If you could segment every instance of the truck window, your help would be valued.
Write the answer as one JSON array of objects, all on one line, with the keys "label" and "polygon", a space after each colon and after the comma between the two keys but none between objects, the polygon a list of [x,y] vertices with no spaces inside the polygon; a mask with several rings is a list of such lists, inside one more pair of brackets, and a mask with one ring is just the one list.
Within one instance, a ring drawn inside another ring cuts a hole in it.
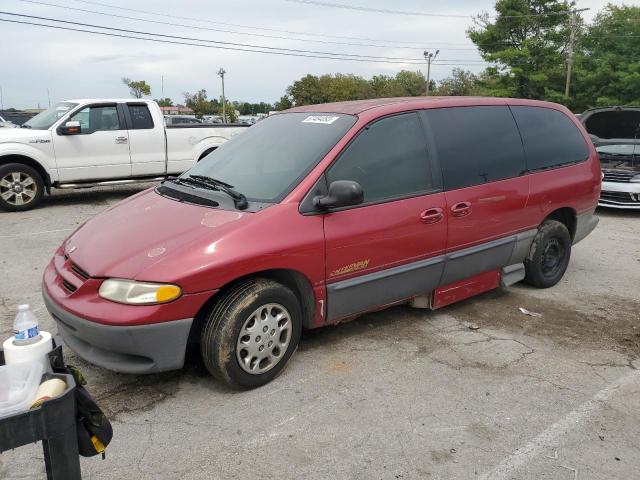
[{"label": "truck window", "polygon": [[365,202],[375,202],[387,199],[404,197],[421,192],[425,192],[433,189],[433,185],[429,163],[424,132],[417,114],[413,112],[384,118],[368,126],[358,134],[327,172],[327,180],[330,182],[338,180],[352,180],[360,183],[363,189]]},{"label": "truck window", "polygon": [[515,123],[507,106],[473,106],[433,109],[426,110],[426,115],[434,138],[438,159],[442,170],[444,185],[447,190],[451,190],[519,176],[526,170],[522,143]]},{"label": "truck window", "polygon": [[150,129],[154,128],[154,124],[148,106],[145,104],[127,104],[132,124],[131,129]]},{"label": "truck window", "polygon": [[89,106],[82,109],[71,116],[68,121],[78,121],[81,126],[81,134],[90,134],[99,131],[110,131],[123,129],[120,124],[117,112],[116,105]]},{"label": "truck window", "polygon": [[526,154],[527,165],[529,170],[536,170],[550,168],[586,160],[589,154],[588,148],[582,135],[576,125],[563,113],[557,110],[542,107],[512,106],[511,109],[521,134]]}]

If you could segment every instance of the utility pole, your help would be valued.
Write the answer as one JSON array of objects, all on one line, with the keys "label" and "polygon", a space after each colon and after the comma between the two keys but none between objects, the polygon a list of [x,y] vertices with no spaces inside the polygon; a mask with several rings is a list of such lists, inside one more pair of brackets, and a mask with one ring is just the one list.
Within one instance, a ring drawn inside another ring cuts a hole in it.
[{"label": "utility pole", "polygon": [[164,99],[164,77],[162,74],[161,79],[161,94],[160,98],[163,99]]},{"label": "utility pole", "polygon": [[565,87],[564,98],[569,98],[572,70],[574,58],[574,51],[576,35],[576,31],[578,26],[578,13],[588,11],[590,8],[574,9],[570,13],[569,20],[570,34],[569,43],[567,47],[567,70]]},{"label": "utility pole", "polygon": [[48,87],[47,90],[48,104],[48,108],[51,108],[51,106],[50,91]]},{"label": "utility pole", "polygon": [[226,102],[225,95],[224,80],[224,76],[227,72],[222,68],[221,67],[217,73],[221,78],[222,82],[222,96],[223,118],[223,123],[226,123]]},{"label": "utility pole", "polygon": [[424,53],[425,60],[427,61],[427,65],[428,67],[427,71],[426,84],[426,93],[427,97],[430,93],[429,94],[430,86],[430,73],[431,63],[433,59],[434,61],[440,51],[436,49],[435,53],[431,52],[425,50]]}]

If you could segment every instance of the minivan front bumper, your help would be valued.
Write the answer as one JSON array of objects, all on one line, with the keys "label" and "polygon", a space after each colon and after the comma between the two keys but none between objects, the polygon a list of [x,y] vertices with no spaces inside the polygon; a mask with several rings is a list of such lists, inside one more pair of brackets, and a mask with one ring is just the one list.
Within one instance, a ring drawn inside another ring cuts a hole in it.
[{"label": "minivan front bumper", "polygon": [[193,319],[189,318],[167,322],[142,325],[120,326],[99,324],[79,317],[63,309],[43,289],[43,297],[47,309],[57,323],[59,333],[67,346],[81,357],[91,363],[117,372],[138,374],[158,372],[179,369],[183,366],[187,342]]},{"label": "minivan front bumper", "polygon": [[628,182],[605,182],[602,183],[600,200],[598,204],[603,207],[623,209],[640,209],[640,183]]}]

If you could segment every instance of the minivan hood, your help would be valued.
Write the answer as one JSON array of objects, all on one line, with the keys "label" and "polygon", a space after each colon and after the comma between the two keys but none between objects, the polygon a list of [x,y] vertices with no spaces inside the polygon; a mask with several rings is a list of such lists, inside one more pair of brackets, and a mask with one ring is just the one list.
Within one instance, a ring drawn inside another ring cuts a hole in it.
[{"label": "minivan hood", "polygon": [[93,277],[134,279],[153,281],[158,279],[144,278],[144,272],[152,266],[169,258],[173,258],[181,252],[201,248],[212,243],[246,219],[248,213],[218,209],[184,203],[164,197],[150,189],[126,199],[88,221],[68,238],[64,244],[65,252],[76,265]]}]

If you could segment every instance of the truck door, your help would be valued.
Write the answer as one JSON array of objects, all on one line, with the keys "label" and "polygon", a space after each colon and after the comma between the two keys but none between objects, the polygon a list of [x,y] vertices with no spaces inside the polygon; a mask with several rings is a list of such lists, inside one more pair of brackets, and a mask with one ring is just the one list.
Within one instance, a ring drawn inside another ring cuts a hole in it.
[{"label": "truck door", "polygon": [[131,163],[129,149],[129,138],[124,119],[119,113],[115,102],[88,105],[71,115],[66,121],[79,121],[81,128],[80,134],[62,135],[59,128],[53,132],[53,140],[60,181],[64,182],[116,178],[126,178],[131,176]]},{"label": "truck door", "polygon": [[132,173],[134,177],[164,175],[166,171],[166,141],[164,125],[154,121],[147,103],[141,102],[128,102],[122,105],[127,123],[129,135],[129,148],[131,157]]},{"label": "truck door", "polygon": [[446,200],[429,158],[424,131],[419,116],[415,111],[382,118],[374,122],[361,131],[326,172],[327,183],[339,180],[352,180],[361,184],[364,194],[364,204],[324,214],[326,252],[327,320],[331,321],[429,292],[438,286],[443,269],[446,240]]}]

